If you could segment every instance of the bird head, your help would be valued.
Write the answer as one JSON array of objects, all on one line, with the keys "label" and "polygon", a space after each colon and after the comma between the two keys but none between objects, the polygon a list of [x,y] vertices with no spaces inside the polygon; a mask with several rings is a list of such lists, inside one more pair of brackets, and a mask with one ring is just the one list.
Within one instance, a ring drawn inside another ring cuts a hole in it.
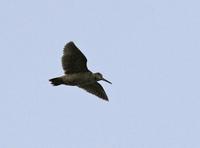
[{"label": "bird head", "polygon": [[112,84],[112,83],[104,78],[103,79],[103,75],[101,73],[97,72],[98,73],[94,73],[95,78],[97,81],[102,80],[108,83]]}]

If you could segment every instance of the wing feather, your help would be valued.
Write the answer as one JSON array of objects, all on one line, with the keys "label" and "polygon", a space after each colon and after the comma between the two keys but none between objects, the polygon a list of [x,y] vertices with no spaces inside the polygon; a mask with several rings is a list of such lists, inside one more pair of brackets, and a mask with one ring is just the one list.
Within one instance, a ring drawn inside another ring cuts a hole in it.
[{"label": "wing feather", "polygon": [[63,51],[62,62],[62,66],[65,72],[65,74],[69,74],[83,72],[87,72],[89,71],[87,67],[87,60],[83,53],[79,50],[73,42],[70,42],[66,44]]},{"label": "wing feather", "polygon": [[101,85],[97,82],[89,84],[85,85],[83,85],[77,86],[85,90],[90,93],[95,95],[104,100],[108,101],[108,98],[105,91]]}]

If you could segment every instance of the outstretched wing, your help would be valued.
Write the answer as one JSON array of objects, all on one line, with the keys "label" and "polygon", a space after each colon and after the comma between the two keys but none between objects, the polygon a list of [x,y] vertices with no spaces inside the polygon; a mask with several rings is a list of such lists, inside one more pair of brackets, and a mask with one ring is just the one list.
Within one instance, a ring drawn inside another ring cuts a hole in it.
[{"label": "outstretched wing", "polygon": [[65,74],[77,73],[82,72],[87,72],[89,71],[87,67],[87,60],[83,53],[79,50],[73,42],[70,42],[66,44],[63,51],[62,62],[62,66],[65,72]]},{"label": "outstretched wing", "polygon": [[97,82],[89,84],[85,85],[83,85],[77,86],[87,91],[88,92],[97,96],[104,100],[108,101],[108,97],[107,97],[106,93],[101,85]]}]

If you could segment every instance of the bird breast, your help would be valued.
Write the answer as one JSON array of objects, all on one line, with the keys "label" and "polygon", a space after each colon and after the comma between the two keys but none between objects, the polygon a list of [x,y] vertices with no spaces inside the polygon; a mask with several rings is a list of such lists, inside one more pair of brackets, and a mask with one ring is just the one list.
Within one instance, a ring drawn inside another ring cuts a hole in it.
[{"label": "bird breast", "polygon": [[95,78],[91,72],[86,72],[84,73],[79,73],[71,74],[67,74],[63,76],[63,80],[66,85],[81,85],[85,84],[94,83],[96,81]]}]

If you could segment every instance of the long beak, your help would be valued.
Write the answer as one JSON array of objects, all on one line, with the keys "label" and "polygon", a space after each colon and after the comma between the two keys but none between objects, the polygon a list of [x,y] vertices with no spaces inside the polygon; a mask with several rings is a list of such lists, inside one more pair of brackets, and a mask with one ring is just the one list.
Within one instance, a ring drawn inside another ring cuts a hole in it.
[{"label": "long beak", "polygon": [[102,80],[108,83],[113,84],[111,82],[103,78],[102,79]]}]

